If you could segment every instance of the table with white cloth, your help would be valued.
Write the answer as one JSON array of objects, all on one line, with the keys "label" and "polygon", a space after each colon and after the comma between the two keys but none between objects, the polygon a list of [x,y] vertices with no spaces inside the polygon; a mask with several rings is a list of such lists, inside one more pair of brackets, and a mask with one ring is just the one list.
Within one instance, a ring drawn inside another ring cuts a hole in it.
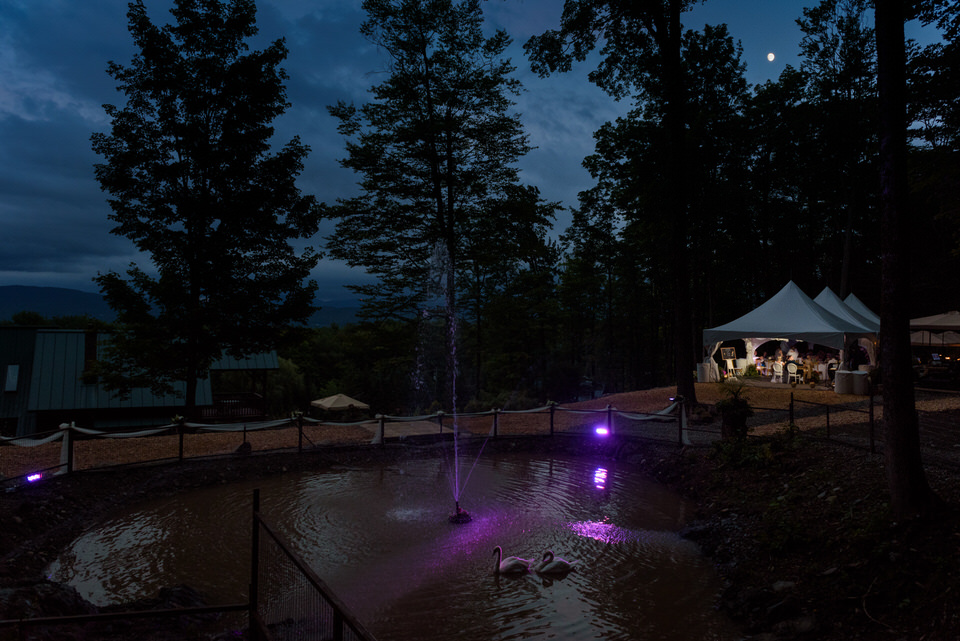
[{"label": "table with white cloth", "polygon": [[719,382],[719,370],[717,364],[711,360],[706,362],[697,363],[697,378],[698,382]]},{"label": "table with white cloth", "polygon": [[837,394],[853,394],[853,382],[852,378],[853,372],[845,370],[837,370],[835,377],[835,385],[834,389]]},{"label": "table with white cloth", "polygon": [[815,369],[819,376],[819,381],[822,383],[829,383],[829,365],[826,363],[819,363],[815,365]]},{"label": "table with white cloth", "polygon": [[869,372],[861,370],[852,372],[852,386],[853,394],[860,395],[869,395]]},{"label": "table with white cloth", "polygon": [[839,394],[869,395],[869,372],[859,371],[837,370],[835,380],[835,392]]}]

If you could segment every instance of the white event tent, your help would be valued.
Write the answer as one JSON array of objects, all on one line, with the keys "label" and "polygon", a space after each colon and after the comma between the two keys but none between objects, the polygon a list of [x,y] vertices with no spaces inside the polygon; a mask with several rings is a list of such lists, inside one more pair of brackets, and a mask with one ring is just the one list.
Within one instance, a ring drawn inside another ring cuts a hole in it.
[{"label": "white event tent", "polygon": [[[703,340],[707,353],[706,361],[713,363],[712,358],[723,341],[741,339],[746,343],[748,357],[757,346],[770,340],[787,341],[805,341],[840,350],[850,341],[875,334],[876,330],[843,318],[825,308],[810,298],[791,280],[775,295],[754,310],[727,324],[703,330]],[[849,310],[844,314],[851,316],[854,312]]]},{"label": "white event tent", "polygon": [[874,312],[858,298],[855,294],[851,293],[844,299],[844,303],[850,308],[862,316],[875,323],[879,328],[880,322],[880,317]]},{"label": "white event tent", "polygon": [[858,312],[851,307],[828,287],[826,287],[813,301],[828,311],[839,317],[862,327],[866,330],[873,333],[878,333],[880,329],[879,319],[873,320],[867,316]]},{"label": "white event tent", "polygon": [[939,346],[960,344],[960,311],[953,310],[944,313],[910,320],[911,344],[916,345],[922,345]]},{"label": "white event tent", "polygon": [[875,321],[851,308],[848,304],[832,291],[829,287],[825,288],[813,301],[828,311],[843,319],[851,322],[864,328],[865,333],[858,338],[858,343],[866,350],[871,363],[877,364],[876,351],[876,338],[880,328],[879,318]]}]

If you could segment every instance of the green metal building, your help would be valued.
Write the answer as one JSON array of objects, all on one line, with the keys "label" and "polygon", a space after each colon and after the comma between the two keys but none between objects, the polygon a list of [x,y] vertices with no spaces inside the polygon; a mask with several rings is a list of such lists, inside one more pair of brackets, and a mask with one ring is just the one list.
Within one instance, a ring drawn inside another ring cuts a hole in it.
[{"label": "green metal building", "polygon": [[[185,384],[174,385],[178,394],[155,395],[147,388],[133,389],[128,398],[121,398],[83,375],[110,335],[93,331],[21,327],[0,327],[0,435],[23,436],[56,430],[63,423],[75,422],[78,426],[106,430],[169,424],[173,416],[183,413]],[[212,366],[210,378],[198,380],[197,405],[200,419],[216,422],[236,420],[255,420],[265,418],[263,399],[267,371],[279,369],[275,351],[240,359],[225,356]],[[216,372],[245,371],[254,374],[261,387],[260,392],[218,395],[213,388],[217,379]]]}]

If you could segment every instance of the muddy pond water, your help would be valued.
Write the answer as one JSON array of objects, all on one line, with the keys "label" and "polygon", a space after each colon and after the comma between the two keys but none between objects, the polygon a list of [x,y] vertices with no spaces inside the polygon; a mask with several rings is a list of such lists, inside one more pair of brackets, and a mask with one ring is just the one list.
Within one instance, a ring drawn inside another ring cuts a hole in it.
[{"label": "muddy pond water", "polygon": [[[694,544],[676,535],[693,514],[693,506],[625,465],[563,456],[499,453],[481,456],[461,471],[462,506],[474,518],[469,524],[453,525],[447,519],[454,511],[450,457],[411,458],[386,464],[293,473],[258,481],[213,487],[143,503],[110,516],[75,541],[47,570],[51,579],[70,584],[97,605],[155,596],[161,587],[185,583],[202,591],[211,603],[244,602],[248,584],[252,489],[260,487],[262,512],[379,641],[432,640],[582,639],[733,640],[742,636],[714,607],[720,585],[711,563]],[[539,559],[547,549],[577,564],[577,570],[561,578],[495,576],[493,549],[499,544],[507,555]]]}]

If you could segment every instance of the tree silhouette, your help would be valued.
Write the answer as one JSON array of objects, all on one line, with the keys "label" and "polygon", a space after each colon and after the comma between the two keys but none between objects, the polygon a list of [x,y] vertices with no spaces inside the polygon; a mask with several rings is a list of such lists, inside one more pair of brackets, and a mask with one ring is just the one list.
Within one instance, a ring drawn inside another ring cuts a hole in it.
[{"label": "tree silhouette", "polygon": [[128,68],[112,62],[108,70],[127,100],[124,106],[105,105],[112,131],[92,135],[93,149],[106,160],[95,166],[96,178],[110,197],[114,234],[126,236],[151,260],[151,267],[130,266],[126,279],[113,271],[96,277],[105,299],[118,314],[118,327],[100,373],[107,387],[127,393],[133,386],[149,385],[156,391],[169,391],[173,381],[184,381],[188,416],[196,403],[197,378],[206,376],[213,361],[228,353],[238,356],[272,347],[278,331],[286,325],[305,321],[313,311],[314,283],[304,283],[319,257],[308,249],[298,253],[290,241],[315,234],[319,211],[313,197],[301,195],[295,183],[308,149],[295,138],[271,155],[272,121],[287,109],[281,65],[288,52],[280,39],[261,51],[247,52],[246,40],[256,34],[254,1],[177,0],[171,12],[177,24],[158,27],[151,23],[142,0],[129,4],[129,29],[138,50]]}]

